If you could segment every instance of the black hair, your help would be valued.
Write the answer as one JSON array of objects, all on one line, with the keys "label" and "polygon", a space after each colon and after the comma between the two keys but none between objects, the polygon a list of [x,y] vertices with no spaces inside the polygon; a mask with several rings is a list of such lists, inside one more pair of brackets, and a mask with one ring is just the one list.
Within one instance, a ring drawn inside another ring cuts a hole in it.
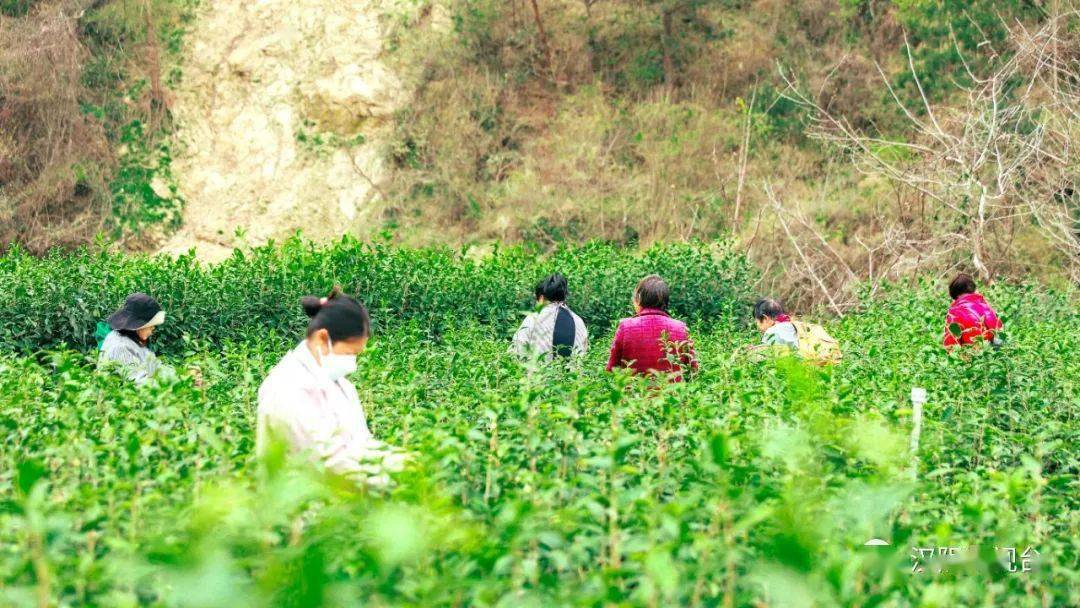
[{"label": "black hair", "polygon": [[973,278],[969,275],[965,273],[959,273],[949,285],[949,291],[950,297],[954,300],[965,294],[976,292],[976,286]]},{"label": "black hair", "polygon": [[649,275],[642,279],[635,289],[634,298],[640,307],[647,308],[659,309],[666,311],[669,305],[670,299],[670,291],[666,282],[659,275]]},{"label": "black hair", "polygon": [[564,302],[568,294],[568,284],[566,278],[560,274],[556,273],[549,276],[542,280],[536,285],[535,292],[536,299],[543,297],[550,302]]},{"label": "black hair", "polygon": [[332,342],[369,337],[371,332],[370,317],[365,307],[355,299],[342,293],[340,287],[335,287],[326,298],[307,296],[301,299],[303,310],[310,318],[306,335],[309,337],[318,330],[326,329]]},{"label": "black hair", "polygon": [[143,346],[147,346],[149,342],[149,338],[145,339],[139,336],[138,332],[135,330],[130,330],[125,329],[121,330],[116,330],[119,334]]},{"label": "black hair", "polygon": [[769,298],[762,298],[755,303],[753,313],[755,319],[760,320],[767,318],[775,319],[784,313],[783,307],[779,301]]}]

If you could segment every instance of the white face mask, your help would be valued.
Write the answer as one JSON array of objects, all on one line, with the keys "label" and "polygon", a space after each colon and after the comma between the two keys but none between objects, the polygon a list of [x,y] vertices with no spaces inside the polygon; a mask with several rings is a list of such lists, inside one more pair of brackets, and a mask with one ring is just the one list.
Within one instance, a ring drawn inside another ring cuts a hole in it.
[{"label": "white face mask", "polygon": [[329,352],[321,356],[321,367],[331,381],[335,382],[340,379],[356,371],[357,367],[357,355],[348,355],[336,354],[332,352],[332,343],[328,337]]}]

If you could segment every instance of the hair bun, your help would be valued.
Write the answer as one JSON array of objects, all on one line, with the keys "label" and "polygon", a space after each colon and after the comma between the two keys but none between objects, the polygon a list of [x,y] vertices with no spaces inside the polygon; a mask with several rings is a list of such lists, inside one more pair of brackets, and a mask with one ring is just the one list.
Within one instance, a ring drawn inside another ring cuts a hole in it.
[{"label": "hair bun", "polygon": [[301,304],[305,314],[309,317],[315,317],[322,308],[323,304],[321,299],[319,297],[311,296],[306,296],[301,299]]}]

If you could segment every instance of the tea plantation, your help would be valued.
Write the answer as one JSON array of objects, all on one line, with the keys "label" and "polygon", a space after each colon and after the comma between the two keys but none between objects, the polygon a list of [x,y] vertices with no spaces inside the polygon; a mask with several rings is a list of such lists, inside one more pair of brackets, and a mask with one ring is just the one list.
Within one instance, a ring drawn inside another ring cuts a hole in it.
[{"label": "tea plantation", "polygon": [[[938,285],[890,286],[827,328],[844,344],[845,360],[832,368],[811,367],[789,358],[753,361],[740,346],[758,339],[747,318],[754,277],[745,261],[722,244],[670,245],[635,254],[599,244],[542,257],[516,248],[473,257],[449,250],[403,250],[344,241],[323,250],[295,241],[237,256],[206,269],[192,261],[86,252],[35,258],[14,251],[0,259],[0,606],[515,606],[1080,606],[1077,409],[1080,404],[1080,318],[1075,295],[1041,287],[994,285],[984,291],[1008,327],[1006,347],[947,354],[939,345],[947,298]],[[377,329],[354,377],[375,436],[411,451],[412,464],[389,489],[360,489],[276,457],[253,459],[256,391],[266,372],[299,337],[303,326],[298,296],[326,291],[336,281],[369,302]],[[648,271],[665,275],[673,286],[674,313],[690,321],[702,369],[686,384],[651,388],[632,378],[602,372],[614,321],[627,314],[631,288]],[[157,295],[171,316],[155,348],[179,370],[199,369],[201,386],[185,372],[177,383],[137,388],[94,368],[93,325],[135,288]],[[524,365],[505,352],[537,277],[556,268],[571,277],[571,303],[591,326],[592,347],[580,370]],[[911,387],[925,387],[929,396],[917,451],[911,447]],[[873,537],[889,545],[864,546]]]}]

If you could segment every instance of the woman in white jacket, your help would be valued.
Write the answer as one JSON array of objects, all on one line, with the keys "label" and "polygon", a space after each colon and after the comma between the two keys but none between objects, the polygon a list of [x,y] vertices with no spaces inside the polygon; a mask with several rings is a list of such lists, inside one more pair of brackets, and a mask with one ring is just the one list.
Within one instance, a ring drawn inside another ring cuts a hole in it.
[{"label": "woman in white jacket", "polygon": [[388,472],[399,470],[405,457],[400,451],[372,438],[355,388],[346,377],[357,369],[356,357],[365,347],[370,335],[370,319],[366,310],[359,302],[336,289],[326,298],[304,297],[302,306],[310,319],[305,339],[275,366],[259,388],[258,399],[256,450],[261,455],[265,453],[272,439],[283,440],[291,452],[305,455],[333,471],[370,484],[386,484]]}]

